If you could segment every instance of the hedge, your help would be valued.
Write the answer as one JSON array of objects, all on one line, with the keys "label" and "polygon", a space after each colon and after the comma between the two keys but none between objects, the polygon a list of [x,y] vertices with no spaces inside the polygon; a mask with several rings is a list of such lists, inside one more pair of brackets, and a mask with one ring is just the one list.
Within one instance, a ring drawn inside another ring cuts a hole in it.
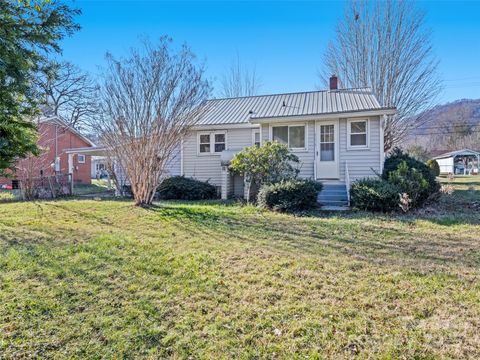
[{"label": "hedge", "polygon": [[258,205],[261,207],[277,211],[286,212],[293,212],[312,209],[317,206],[317,197],[322,188],[322,184],[314,181],[306,180],[290,180],[268,185],[264,185],[260,188],[257,199]]}]

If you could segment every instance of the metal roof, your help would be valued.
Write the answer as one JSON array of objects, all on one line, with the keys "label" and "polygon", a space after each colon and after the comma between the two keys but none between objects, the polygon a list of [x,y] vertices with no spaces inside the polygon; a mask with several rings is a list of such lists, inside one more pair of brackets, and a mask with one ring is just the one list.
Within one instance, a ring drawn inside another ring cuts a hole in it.
[{"label": "metal roof", "polygon": [[207,100],[202,114],[196,122],[196,126],[207,125],[234,124],[248,123],[250,119],[260,119],[264,118],[315,115],[335,114],[386,109],[382,107],[370,89],[344,89],[293,93],[266,95]]},{"label": "metal roof", "polygon": [[463,150],[459,150],[445,153],[437,156],[432,159],[437,159],[448,158],[458,156],[468,156],[466,155],[480,156],[480,152],[468,149],[461,149]]}]

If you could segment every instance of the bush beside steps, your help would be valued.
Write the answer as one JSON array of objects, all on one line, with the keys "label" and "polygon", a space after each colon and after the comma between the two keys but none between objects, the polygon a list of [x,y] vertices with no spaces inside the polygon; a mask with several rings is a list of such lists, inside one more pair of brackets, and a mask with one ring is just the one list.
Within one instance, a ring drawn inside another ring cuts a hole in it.
[{"label": "bush beside steps", "polygon": [[432,165],[429,166],[415,159],[404,153],[399,149],[395,149],[389,157],[385,161],[383,174],[381,179],[365,179],[354,182],[350,188],[351,202],[352,206],[358,209],[363,210],[389,212],[401,209],[405,212],[409,211],[410,209],[423,206],[428,198],[439,190],[439,185],[435,177],[435,171],[432,171]]},{"label": "bush beside steps", "polygon": [[169,200],[205,200],[218,198],[217,194],[217,190],[215,186],[209,183],[182,176],[174,176],[164,180],[158,188],[160,199]]},{"label": "bush beside steps", "polygon": [[264,185],[260,188],[257,198],[257,202],[259,207],[282,212],[293,212],[309,210],[317,206],[317,196],[323,187],[321,183],[309,180],[289,180],[272,184]]}]

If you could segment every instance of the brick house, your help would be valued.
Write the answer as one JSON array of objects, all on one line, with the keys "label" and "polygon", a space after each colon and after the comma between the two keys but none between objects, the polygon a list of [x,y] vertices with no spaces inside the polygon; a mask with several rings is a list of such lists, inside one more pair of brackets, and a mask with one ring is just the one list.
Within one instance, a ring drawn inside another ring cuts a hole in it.
[{"label": "brick house", "polygon": [[[0,177],[0,185],[7,184],[12,184],[12,179],[19,178],[28,174],[33,177],[50,176],[57,174],[69,174],[67,149],[82,148],[94,146],[94,143],[74,129],[66,124],[60,117],[54,115],[52,116],[38,118],[38,128],[39,138],[38,145],[43,149],[43,153],[37,157],[32,157],[18,161],[16,165],[16,171],[12,178],[4,178]],[[80,183],[87,184],[91,183],[91,155],[76,155],[73,160],[73,178],[75,183]]]}]

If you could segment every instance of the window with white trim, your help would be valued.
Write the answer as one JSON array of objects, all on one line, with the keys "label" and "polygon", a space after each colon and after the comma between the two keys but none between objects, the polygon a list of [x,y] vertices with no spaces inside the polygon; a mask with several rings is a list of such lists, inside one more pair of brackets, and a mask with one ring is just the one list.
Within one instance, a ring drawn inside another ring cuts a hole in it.
[{"label": "window with white trim", "polygon": [[214,134],[214,152],[218,153],[224,151],[226,148],[226,134],[224,133],[217,133],[219,134]]},{"label": "window with white trim", "polygon": [[78,163],[82,163],[81,164],[85,163],[85,155],[79,154],[78,153],[77,158]]},{"label": "window with white trim", "polygon": [[199,146],[198,150],[199,154],[206,154],[219,153],[226,150],[226,132],[213,132],[209,133],[198,133],[198,146]]},{"label": "window with white trim", "polygon": [[261,145],[261,139],[260,130],[258,129],[254,129],[252,132],[252,145],[259,146]]},{"label": "window with white trim", "polygon": [[199,137],[199,152],[202,153],[210,153],[210,134],[200,134]]},{"label": "window with white trim", "polygon": [[285,144],[291,149],[302,149],[302,150],[306,148],[306,125],[289,125],[287,126],[276,126],[272,127],[272,140]]},{"label": "window with white trim", "polygon": [[368,120],[348,120],[348,146],[351,148],[368,148]]}]

